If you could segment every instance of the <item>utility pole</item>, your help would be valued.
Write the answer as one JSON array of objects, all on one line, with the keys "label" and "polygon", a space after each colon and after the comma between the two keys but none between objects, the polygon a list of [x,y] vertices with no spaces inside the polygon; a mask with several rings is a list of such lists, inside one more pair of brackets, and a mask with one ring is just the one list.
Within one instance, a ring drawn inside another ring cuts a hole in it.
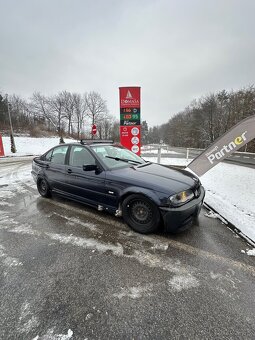
[{"label": "utility pole", "polygon": [[6,94],[6,99],[7,107],[9,118],[10,127],[10,131],[11,147],[11,151],[12,153],[16,153],[16,148],[14,139],[13,130],[12,122],[11,117],[9,105],[8,100],[8,94]]}]

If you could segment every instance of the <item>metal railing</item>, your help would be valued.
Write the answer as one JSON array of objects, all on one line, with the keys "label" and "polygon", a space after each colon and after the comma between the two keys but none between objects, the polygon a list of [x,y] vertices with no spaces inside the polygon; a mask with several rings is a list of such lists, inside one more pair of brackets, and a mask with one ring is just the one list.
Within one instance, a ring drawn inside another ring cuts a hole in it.
[{"label": "metal railing", "polygon": [[[181,158],[187,160],[185,161],[191,160],[195,158],[205,150],[203,149],[194,148],[176,147],[172,147],[162,143],[156,144],[145,145],[142,150],[142,156],[153,157],[151,156],[157,157],[157,163],[161,164],[161,157],[177,158]],[[242,152],[236,151],[230,156],[223,161],[226,162],[230,162],[242,165],[250,166],[255,168],[255,153]],[[173,151],[177,154],[170,154],[169,151]]]}]

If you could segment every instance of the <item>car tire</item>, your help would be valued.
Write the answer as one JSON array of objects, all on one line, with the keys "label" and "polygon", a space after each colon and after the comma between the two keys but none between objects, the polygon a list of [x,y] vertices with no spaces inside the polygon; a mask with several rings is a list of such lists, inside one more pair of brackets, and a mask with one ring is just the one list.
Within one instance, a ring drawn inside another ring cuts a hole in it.
[{"label": "car tire", "polygon": [[42,197],[48,198],[51,197],[51,193],[49,185],[47,181],[45,180],[47,179],[42,178],[37,181],[37,185],[38,191]]},{"label": "car tire", "polygon": [[132,194],[124,199],[122,206],[122,215],[124,220],[131,228],[137,232],[141,233],[146,234],[154,232],[158,229],[160,222],[160,214],[159,210],[155,204],[149,199],[142,195],[138,194]]}]

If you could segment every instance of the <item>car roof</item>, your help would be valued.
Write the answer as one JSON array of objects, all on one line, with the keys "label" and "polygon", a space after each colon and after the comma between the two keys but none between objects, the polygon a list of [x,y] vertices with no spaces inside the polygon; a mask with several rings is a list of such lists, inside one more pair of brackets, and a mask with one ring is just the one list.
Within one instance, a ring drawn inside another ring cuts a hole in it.
[{"label": "car roof", "polygon": [[62,143],[57,146],[61,146],[67,145],[76,146],[84,146],[88,147],[95,146],[109,146],[107,145],[116,146],[121,146],[121,144],[119,143],[115,143],[114,141],[110,140],[81,140],[80,142]]},{"label": "car roof", "polygon": [[114,144],[114,141],[113,140],[99,139],[81,139],[80,144],[85,145],[92,145],[101,144],[99,145],[104,144]]}]

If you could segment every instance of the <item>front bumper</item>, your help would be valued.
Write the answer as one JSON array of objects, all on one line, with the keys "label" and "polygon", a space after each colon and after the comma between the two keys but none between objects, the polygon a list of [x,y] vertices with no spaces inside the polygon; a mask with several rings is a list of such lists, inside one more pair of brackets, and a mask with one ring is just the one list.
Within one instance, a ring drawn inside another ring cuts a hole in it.
[{"label": "front bumper", "polygon": [[201,185],[201,192],[199,197],[192,200],[186,204],[182,206],[174,208],[172,207],[160,207],[161,214],[164,222],[164,227],[167,232],[175,232],[184,230],[191,226],[196,218],[199,214],[202,207],[205,194],[205,189]]}]

